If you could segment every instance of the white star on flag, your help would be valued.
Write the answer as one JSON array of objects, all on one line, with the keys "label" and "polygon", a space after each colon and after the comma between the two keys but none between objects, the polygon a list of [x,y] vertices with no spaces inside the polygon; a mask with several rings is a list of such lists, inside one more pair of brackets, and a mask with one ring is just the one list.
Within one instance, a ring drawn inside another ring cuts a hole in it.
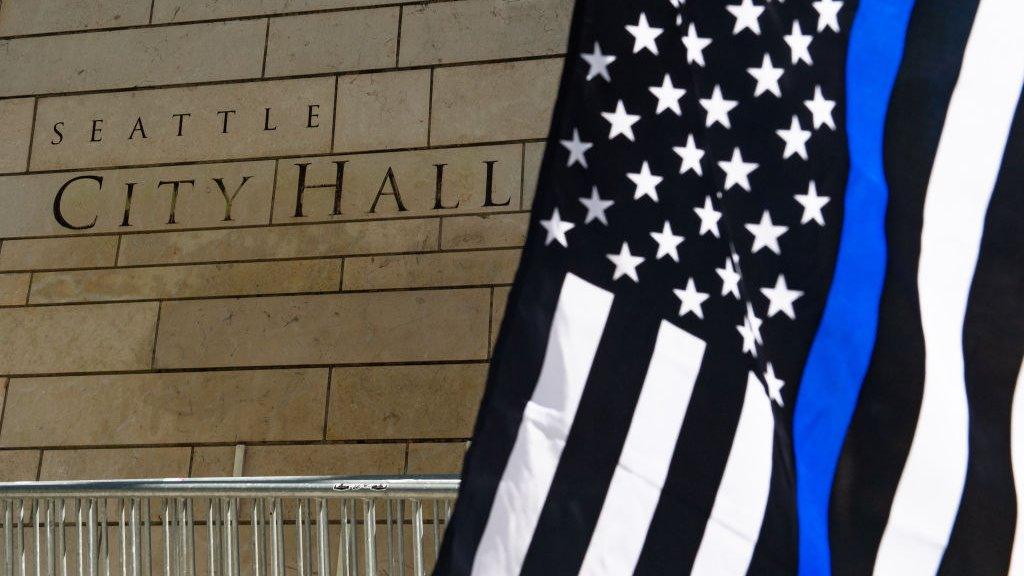
[{"label": "white star on flag", "polygon": [[649,87],[649,91],[658,99],[656,114],[660,114],[666,110],[670,110],[677,115],[681,115],[681,109],[679,100],[686,94],[686,89],[676,88],[673,84],[670,75],[666,72],[661,86],[653,86]]},{"label": "white star on flag", "polygon": [[657,249],[656,260],[660,260],[664,256],[669,256],[674,262],[679,262],[678,247],[684,240],[684,236],[674,235],[670,224],[666,219],[661,232],[650,232],[650,235],[658,245]]},{"label": "white star on flag", "polygon": [[631,141],[635,141],[635,137],[632,128],[632,126],[641,119],[639,115],[628,114],[623,102],[620,98],[614,112],[602,112],[601,114],[610,124],[609,141],[620,135],[624,136]]},{"label": "white star on flag", "polygon": [[797,116],[793,114],[790,128],[776,130],[776,134],[784,141],[785,145],[783,153],[783,159],[787,159],[796,154],[806,161],[808,157],[806,145],[811,136],[811,131],[802,129]]},{"label": "white star on flag", "polygon": [[560,140],[560,144],[568,150],[569,156],[566,166],[570,167],[578,163],[584,168],[588,168],[585,153],[593,147],[593,143],[581,141],[578,129],[574,128],[571,140]]},{"label": "white star on flag", "polygon": [[807,35],[803,34],[800,26],[799,21],[794,20],[791,33],[783,36],[785,42],[789,45],[791,53],[791,64],[794,65],[801,61],[809,65],[813,64],[809,50],[810,43],[813,39],[813,35]]},{"label": "white star on flag", "polygon": [[756,357],[756,345],[753,328],[750,326],[750,317],[744,317],[743,324],[741,325],[737,325],[736,328],[742,338],[742,352],[752,354],[750,355]]},{"label": "white star on flag", "polygon": [[732,157],[729,161],[719,161],[718,165],[725,173],[725,180],[724,189],[728,190],[735,186],[739,186],[747,192],[751,190],[749,179],[749,175],[758,168],[759,164],[744,161],[740,150],[737,146],[734,150]]},{"label": "white star on flag", "polygon": [[818,195],[816,185],[814,181],[810,181],[808,187],[807,194],[794,194],[794,199],[803,207],[803,211],[800,224],[805,224],[813,220],[821,226],[825,225],[824,214],[823,216],[822,208],[830,202],[830,197]]},{"label": "white star on flag", "polygon": [[649,163],[645,160],[642,165],[639,173],[627,173],[627,176],[635,185],[634,201],[646,196],[657,202],[659,199],[657,193],[656,186],[663,181],[663,177],[653,174],[650,170]]},{"label": "white star on flag", "polygon": [[623,276],[627,276],[635,282],[639,282],[637,271],[637,267],[645,260],[643,257],[635,256],[631,253],[627,243],[623,242],[619,254],[607,254],[606,257],[614,264],[615,268],[613,272],[613,281],[618,279]]},{"label": "white star on flag", "polygon": [[815,86],[814,96],[812,100],[805,100],[804,104],[812,114],[813,127],[817,130],[821,125],[826,125],[834,131],[836,127],[832,115],[833,110],[836,105],[835,101],[829,100],[824,97],[820,86]]},{"label": "white star on flag", "polygon": [[764,210],[760,222],[756,224],[751,223],[745,224],[745,228],[753,235],[753,244],[751,250],[752,253],[756,253],[763,248],[767,248],[776,254],[781,254],[781,249],[778,242],[779,238],[788,230],[788,226],[775,225],[772,220],[768,210]]},{"label": "white star on flag", "polygon": [[843,6],[843,2],[835,0],[817,0],[811,3],[813,7],[818,13],[817,31],[822,32],[826,27],[835,32],[839,32],[840,28],[838,20],[838,14]]},{"label": "white star on flag", "polygon": [[695,283],[692,277],[688,279],[685,289],[673,289],[673,292],[680,301],[680,306],[678,314],[681,318],[691,312],[700,319],[704,319],[702,304],[709,298],[709,294],[697,290]]},{"label": "white star on flag", "polygon": [[731,128],[728,113],[738,105],[738,101],[724,99],[719,85],[715,85],[710,98],[705,98],[699,99],[699,103],[706,110],[706,117],[705,126],[710,127],[717,122],[727,128]]},{"label": "white star on flag", "polygon": [[553,211],[551,218],[546,220],[540,220],[540,225],[548,231],[545,240],[545,245],[550,245],[552,241],[556,241],[564,247],[568,247],[568,243],[566,233],[575,227],[574,223],[562,220],[557,206]]},{"label": "white star on flag", "polygon": [[700,220],[700,225],[699,234],[702,236],[709,232],[716,238],[720,238],[720,233],[718,223],[722,216],[721,212],[714,209],[710,195],[706,196],[703,207],[697,207],[693,209]]},{"label": "white star on flag", "polygon": [[783,274],[779,274],[776,283],[774,287],[764,287],[760,288],[761,293],[769,300],[769,308],[767,314],[769,318],[774,317],[775,314],[781,312],[791,319],[795,319],[796,315],[793,305],[795,301],[803,295],[803,291],[789,289]]},{"label": "white star on flag", "polygon": [[735,268],[732,259],[727,257],[723,267],[715,269],[722,281],[721,297],[731,293],[738,301],[740,299],[739,284],[741,277]]},{"label": "white star on flag", "polygon": [[705,38],[698,35],[694,24],[690,22],[686,36],[682,36],[682,42],[686,48],[687,56],[687,63],[691,64],[695,63],[703,68],[706,65],[703,52],[713,41],[709,38]]},{"label": "white star on flag", "polygon": [[758,19],[765,9],[764,7],[755,5],[752,0],[742,0],[741,4],[737,5],[727,5],[726,8],[735,18],[735,24],[732,32],[734,36],[745,29],[748,29],[756,35],[761,35],[761,30]]},{"label": "white star on flag", "polygon": [[626,25],[625,28],[634,38],[633,54],[635,54],[644,49],[649,50],[653,55],[658,55],[658,50],[655,39],[663,33],[663,28],[650,27],[645,13],[641,12],[637,25]]},{"label": "white star on flag", "polygon": [[781,390],[786,383],[777,377],[774,371],[773,365],[769,362],[766,366],[766,371],[764,374],[765,382],[770,399],[780,406],[784,406],[783,400],[781,396]]},{"label": "white star on flag", "polygon": [[681,147],[677,146],[673,147],[673,151],[681,158],[681,165],[679,171],[680,174],[684,174],[692,169],[698,176],[702,175],[701,161],[705,155],[705,151],[696,146],[693,134],[688,134],[686,145]]},{"label": "white star on flag", "polygon": [[607,209],[613,205],[615,201],[602,199],[596,186],[593,186],[590,198],[579,198],[579,201],[587,208],[587,213],[585,217],[584,224],[588,224],[595,219],[607,226],[608,224],[607,218],[605,213]]},{"label": "white star on flag", "polygon": [[616,60],[616,56],[603,54],[597,41],[594,44],[594,51],[590,53],[581,53],[581,57],[589,66],[586,78],[589,81],[598,76],[608,81],[612,81],[609,73],[608,66]]},{"label": "white star on flag", "polygon": [[747,72],[755,79],[757,83],[754,90],[754,96],[757,97],[767,92],[771,93],[777,97],[781,97],[781,90],[779,81],[784,72],[783,68],[775,68],[768,53],[765,53],[763,58],[761,67],[753,67],[747,68]]}]

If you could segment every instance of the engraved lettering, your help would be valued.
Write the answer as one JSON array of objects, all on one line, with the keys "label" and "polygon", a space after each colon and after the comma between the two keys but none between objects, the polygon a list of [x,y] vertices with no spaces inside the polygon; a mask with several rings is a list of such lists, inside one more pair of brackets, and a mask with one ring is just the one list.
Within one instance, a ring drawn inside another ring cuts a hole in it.
[{"label": "engraved lettering", "polygon": [[130,216],[133,194],[136,183],[134,182],[126,182],[126,194],[123,215],[122,221],[120,225],[122,227],[130,227]]},{"label": "engraved lettering", "polygon": [[191,116],[191,113],[178,113],[170,115],[178,119],[177,134],[179,137],[183,135],[183,126],[184,118]]},{"label": "engraved lettering", "polygon": [[195,183],[195,180],[176,180],[174,181],[160,181],[157,186],[158,189],[166,185],[171,185],[172,189],[171,194],[170,210],[169,217],[167,224],[176,224],[175,213],[179,190],[182,184],[188,184],[194,187]]},{"label": "engraved lettering", "polygon": [[228,133],[228,120],[230,116],[237,113],[237,110],[221,110],[216,113],[222,117],[222,128],[221,133],[225,134]]},{"label": "engraved lettering", "polygon": [[101,119],[92,119],[92,129],[90,138],[90,142],[98,142],[102,140],[99,135],[102,130],[100,126],[104,120]]},{"label": "engraved lettering", "polygon": [[217,185],[225,201],[225,214],[222,221],[232,221],[231,214],[232,204],[240,191],[246,183],[253,176],[247,175],[242,178],[240,183],[232,194],[229,196],[222,178],[212,178]]},{"label": "engraved lettering", "polygon": [[493,187],[493,173],[494,165],[498,162],[495,160],[488,161],[483,161],[486,165],[485,194],[483,207],[506,206],[510,205],[511,199],[511,195],[502,203],[495,203],[493,197],[494,192]]},{"label": "engraved lettering", "polygon": [[141,133],[142,138],[144,139],[148,138],[146,134],[144,126],[141,117],[138,117],[134,126],[130,134],[128,139],[130,140],[134,139],[135,135],[137,132]]},{"label": "engraved lettering", "polygon": [[52,139],[51,142],[52,145],[58,145],[63,141],[64,137],[63,132],[59,129],[66,124],[62,121],[56,122],[53,126],[53,131],[56,136],[56,139]]},{"label": "engraved lettering", "polygon": [[458,207],[461,202],[458,198],[453,206],[449,206],[444,205],[442,200],[443,180],[443,175],[445,164],[434,164],[436,177],[434,210],[443,209],[453,209]]},{"label": "engraved lettering", "polygon": [[294,217],[304,217],[303,208],[303,197],[306,190],[313,188],[329,188],[333,187],[335,191],[332,216],[341,215],[341,203],[343,190],[344,176],[344,168],[348,161],[334,161],[336,168],[336,174],[335,183],[331,184],[307,184],[306,179],[307,169],[310,163],[299,163],[293,164],[299,169]]},{"label": "engraved lettering", "polygon": [[[375,213],[377,205],[382,196],[386,195],[394,197],[399,212],[407,210],[404,205],[401,198],[392,167],[389,166],[368,213]],[[385,193],[384,189],[387,184],[391,187],[391,192]]]},{"label": "engraved lettering", "polygon": [[91,175],[85,175],[72,178],[64,183],[59,189],[55,197],[53,205],[53,213],[56,220],[61,226],[73,230],[83,230],[91,228],[95,226],[98,216],[94,216],[93,220],[89,224],[83,225],[75,225],[69,222],[64,216],[62,212],[62,203],[63,197],[69,186],[78,181],[85,180],[90,180],[96,182],[98,189],[102,189],[103,177]]}]

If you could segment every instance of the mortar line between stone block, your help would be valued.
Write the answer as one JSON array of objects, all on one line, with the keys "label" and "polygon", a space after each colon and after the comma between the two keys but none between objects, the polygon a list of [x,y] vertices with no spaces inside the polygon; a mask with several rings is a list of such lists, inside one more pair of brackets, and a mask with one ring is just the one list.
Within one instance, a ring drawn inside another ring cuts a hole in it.
[{"label": "mortar line between stone block", "polygon": [[493,353],[492,344],[494,342],[493,333],[494,328],[493,324],[494,312],[494,295],[495,289],[493,286],[490,291],[490,298],[488,322],[488,339],[487,343],[488,351],[488,360],[492,357]]},{"label": "mortar line between stone block", "polygon": [[32,117],[30,127],[30,136],[28,144],[28,150],[25,168],[26,172],[28,172],[31,166],[32,151],[34,146],[34,138],[37,115],[38,103],[39,98],[33,98],[33,106]]},{"label": "mortar line between stone block", "polygon": [[406,441],[404,447],[405,448],[404,452],[404,459],[403,474],[408,474],[409,466],[409,462],[410,442]]},{"label": "mortar line between stone block", "polygon": [[[195,445],[183,442],[173,442],[130,444],[119,443],[107,444],[69,444],[65,445],[27,444],[0,447],[0,452],[32,450],[42,452],[61,452],[95,450],[115,450],[187,448],[199,448],[236,447],[240,442],[220,440],[209,442],[200,442]],[[371,438],[322,441],[313,439],[273,440],[250,442],[245,442],[246,448],[293,446],[347,446],[370,445],[392,445],[412,443],[421,444],[452,444],[469,442],[472,438],[458,437],[443,437],[439,438]]]},{"label": "mortar line between stone block", "polygon": [[520,200],[519,209],[522,210],[524,206],[525,192],[525,172],[526,150],[526,143],[522,144],[520,172]]},{"label": "mortar line between stone block", "polygon": [[0,432],[3,428],[4,417],[6,410],[6,406],[9,395],[10,390],[9,389],[10,381],[10,377],[3,377],[3,402],[0,406]]},{"label": "mortar line between stone block", "polygon": [[[309,370],[327,368],[391,367],[396,366],[439,366],[469,364],[489,364],[488,358],[467,357],[454,359],[438,360],[351,362],[343,362],[331,364],[318,363],[245,366],[205,366],[150,369],[121,370],[33,373],[9,373],[0,375],[0,378],[18,379],[29,378],[51,378],[152,375],[163,374],[190,374],[212,372],[240,372],[286,370]],[[182,442],[175,445],[186,446],[190,444]]]},{"label": "mortar line between stone block", "polygon": [[325,443],[327,440],[327,435],[329,411],[331,395],[333,372],[333,368],[328,367],[327,370],[327,378],[324,413],[321,438]]},{"label": "mortar line between stone block", "polygon": [[[70,97],[86,95],[117,93],[129,93],[146,91],[253,83],[263,81],[294,80],[324,78],[331,76],[354,76],[396,71],[393,66],[378,68],[371,68],[337,71],[328,73],[322,72],[283,75],[267,78],[255,77],[232,78],[190,82],[96,88],[90,88],[61,92],[23,93],[13,93],[0,96],[0,100],[7,100],[33,97],[42,98]],[[405,71],[424,70],[428,69],[469,67],[546,60],[560,59],[564,60],[567,55],[563,52],[546,54],[492,59],[451,62],[410,66],[403,67],[398,70]],[[468,0],[449,0],[453,1],[470,1]]]},{"label": "mortar line between stone block", "polygon": [[274,168],[269,216],[268,221],[268,225],[273,225],[274,212],[276,199],[276,193],[278,172],[280,159],[274,159]]},{"label": "mortar line between stone block", "polygon": [[427,146],[431,146],[432,124],[433,94],[434,88],[434,68],[431,66],[429,77],[428,104],[428,113],[427,136]]},{"label": "mortar line between stone block", "polygon": [[41,479],[41,470],[43,462],[43,458],[44,450],[39,449],[37,459],[37,466],[35,478],[37,481]]},{"label": "mortar line between stone block", "polygon": [[338,107],[338,95],[340,76],[335,75],[334,80],[334,93],[332,105],[332,120],[330,136],[331,140],[330,147],[330,151],[333,153],[336,147],[336,136]]},{"label": "mortar line between stone block", "polygon": [[26,292],[24,306],[28,306],[31,294],[32,286],[36,272],[29,272],[29,283]]},{"label": "mortar line between stone block", "polygon": [[343,292],[344,288],[345,261],[348,259],[344,257],[340,259],[340,267],[338,287],[338,292]]},{"label": "mortar line between stone block", "polygon": [[195,451],[195,446],[189,446],[190,451],[189,455],[189,459],[187,473],[187,477],[191,478],[193,471],[193,466]]},{"label": "mortar line between stone block", "polygon": [[[241,22],[272,17],[290,17],[319,14],[327,14],[343,12],[380,10],[390,8],[394,8],[413,3],[424,3],[424,0],[402,0],[388,1],[382,0],[378,3],[360,4],[341,7],[289,11],[202,18],[191,20],[152,22],[156,10],[151,10],[151,20],[147,23],[118,26],[100,26],[89,28],[35,32],[19,34],[0,35],[0,40],[7,40],[38,37],[47,37],[68,36],[95,33],[156,28],[230,22]],[[464,2],[468,0],[429,0],[430,3],[446,3]],[[151,3],[155,6],[155,0]]]},{"label": "mortar line between stone block", "polygon": [[151,0],[150,10],[149,13],[148,24],[151,25],[153,24],[154,13],[155,7],[155,1],[157,0]]},{"label": "mortar line between stone block", "polygon": [[[299,256],[241,259],[203,260],[180,262],[151,262],[119,266],[117,270],[126,270],[144,268],[206,267],[228,264],[250,264],[296,262],[326,260],[332,260],[340,258],[370,258],[382,256],[420,256],[426,254],[450,254],[484,252],[514,251],[523,249],[523,244],[492,246],[481,248],[451,248],[443,251],[433,250],[399,251],[370,252],[355,254],[332,254],[316,256],[304,255]],[[83,267],[6,269],[2,273],[32,273],[106,271],[111,270],[110,266]],[[315,294],[323,292],[315,291],[311,292],[293,292],[256,294],[254,295],[265,295]],[[163,300],[181,300],[196,299],[190,296],[181,298],[166,298]],[[414,289],[426,290],[440,287],[421,286]],[[476,285],[460,285],[452,287],[471,287]],[[244,295],[236,295],[231,298],[247,297]],[[153,301],[157,298],[151,298],[140,301]],[[123,302],[141,300],[123,300]]]},{"label": "mortar line between stone block", "polygon": [[156,369],[155,359],[157,348],[158,339],[163,302],[158,300],[158,307],[155,325],[151,358],[150,369]]},{"label": "mortar line between stone block", "polygon": [[261,78],[266,78],[266,71],[267,59],[269,44],[269,35],[270,17],[266,18],[265,35],[264,49],[262,57]]},{"label": "mortar line between stone block", "polygon": [[115,268],[119,266],[120,247],[123,235],[118,234],[116,240],[115,253],[114,266]]},{"label": "mortar line between stone block", "polygon": [[398,27],[396,41],[395,68],[399,67],[400,56],[401,42],[402,23],[404,11],[404,6],[399,6]]}]

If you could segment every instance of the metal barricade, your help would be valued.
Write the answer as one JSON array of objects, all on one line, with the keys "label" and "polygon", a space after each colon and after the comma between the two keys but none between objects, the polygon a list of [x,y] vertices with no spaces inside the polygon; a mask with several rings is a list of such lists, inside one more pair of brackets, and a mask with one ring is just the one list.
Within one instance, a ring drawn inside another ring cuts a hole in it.
[{"label": "metal barricade", "polygon": [[0,483],[1,576],[423,576],[431,571],[450,517],[459,482],[456,477],[348,478],[318,477],[242,478]]}]

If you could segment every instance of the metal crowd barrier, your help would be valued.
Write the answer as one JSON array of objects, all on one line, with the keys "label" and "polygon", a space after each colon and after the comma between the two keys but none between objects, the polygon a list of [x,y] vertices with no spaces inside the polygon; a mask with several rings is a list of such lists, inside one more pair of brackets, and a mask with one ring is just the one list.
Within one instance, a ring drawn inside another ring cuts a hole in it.
[{"label": "metal crowd barrier", "polygon": [[0,517],[3,543],[0,558],[3,576],[403,576],[424,576],[432,569],[449,519],[459,483],[457,477],[368,478],[294,477],[0,483]]}]

